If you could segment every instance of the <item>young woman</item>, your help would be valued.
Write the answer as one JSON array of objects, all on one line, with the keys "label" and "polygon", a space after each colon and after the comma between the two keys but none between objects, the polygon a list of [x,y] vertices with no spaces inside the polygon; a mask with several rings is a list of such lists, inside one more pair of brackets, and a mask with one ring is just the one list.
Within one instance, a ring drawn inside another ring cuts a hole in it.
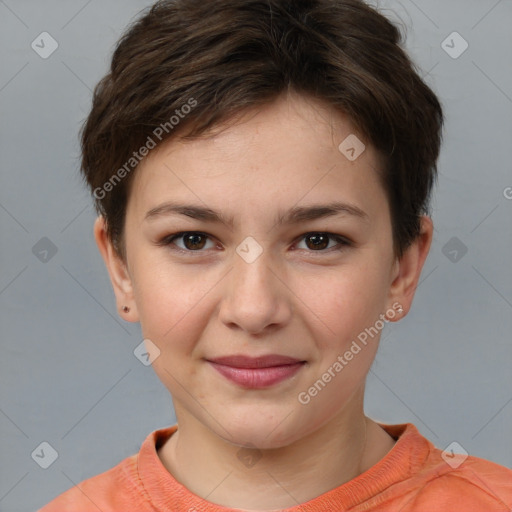
[{"label": "young woman", "polygon": [[359,0],[180,0],[159,2],[127,31],[115,49],[110,72],[95,89],[93,106],[82,134],[82,171],[93,194],[99,216],[93,229],[110,275],[120,315],[127,321],[141,322],[148,359],[173,398],[178,425],[150,433],[138,453],[107,472],[77,485],[43,508],[43,512],[128,511],[345,511],[499,511],[512,507],[512,470],[481,459],[441,453],[412,424],[384,425],[367,418],[363,408],[365,382],[385,323],[400,321],[409,311],[434,230],[427,211],[440,147],[443,116],[439,100],[423,82],[400,46],[400,32],[385,17]]}]

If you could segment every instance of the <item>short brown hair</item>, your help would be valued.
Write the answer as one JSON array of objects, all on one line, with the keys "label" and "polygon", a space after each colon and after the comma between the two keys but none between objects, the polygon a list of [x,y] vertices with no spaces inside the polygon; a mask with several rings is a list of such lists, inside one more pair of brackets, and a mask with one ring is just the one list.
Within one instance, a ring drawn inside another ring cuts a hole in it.
[{"label": "short brown hair", "polygon": [[439,99],[423,81],[401,46],[402,34],[395,24],[360,0],[160,0],[129,27],[118,43],[113,54],[110,71],[95,87],[92,109],[82,129],[82,172],[93,193],[97,212],[105,217],[109,237],[120,255],[124,257],[123,230],[130,185],[137,164],[150,148],[178,134],[185,139],[192,139],[249,108],[269,103],[289,89],[315,98],[349,117],[356,130],[383,155],[382,183],[390,204],[395,255],[400,256],[418,235],[421,215],[429,212],[430,195],[437,173],[437,163],[442,137],[443,114]]}]

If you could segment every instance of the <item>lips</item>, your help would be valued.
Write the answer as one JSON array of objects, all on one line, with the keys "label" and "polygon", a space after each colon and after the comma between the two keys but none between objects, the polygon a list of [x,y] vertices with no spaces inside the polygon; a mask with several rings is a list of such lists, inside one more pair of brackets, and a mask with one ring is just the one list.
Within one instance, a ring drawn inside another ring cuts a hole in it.
[{"label": "lips", "polygon": [[260,368],[264,368],[288,365],[299,363],[302,360],[290,357],[278,355],[269,355],[257,357],[250,357],[242,355],[236,355],[232,356],[228,356],[209,360],[214,363],[237,368],[253,369]]},{"label": "lips", "polygon": [[208,360],[208,362],[216,371],[229,380],[242,387],[252,389],[257,389],[269,387],[288,379],[294,375],[301,369],[305,362],[298,359],[286,356],[272,354],[258,357],[250,357],[242,355],[236,355],[217,358]]}]

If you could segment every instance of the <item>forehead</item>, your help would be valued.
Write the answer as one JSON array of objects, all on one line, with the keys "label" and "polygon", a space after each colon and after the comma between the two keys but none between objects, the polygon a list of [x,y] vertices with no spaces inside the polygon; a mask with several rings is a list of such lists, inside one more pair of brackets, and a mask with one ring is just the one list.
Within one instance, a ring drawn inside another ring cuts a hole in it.
[{"label": "forehead", "polygon": [[183,152],[192,146],[196,155],[215,153],[217,157],[239,159],[243,157],[243,152],[256,149],[261,157],[274,157],[281,158],[288,150],[290,159],[300,153],[302,157],[307,153],[317,159],[320,153],[330,152],[340,139],[356,132],[348,117],[335,110],[325,103],[312,97],[290,92],[280,96],[272,102],[264,105],[250,108],[228,120],[214,126],[202,136],[192,141],[172,140],[161,148],[168,154]]},{"label": "forehead", "polygon": [[325,199],[326,194],[333,200],[349,199],[353,202],[368,202],[369,197],[383,194],[379,178],[379,156],[372,146],[356,133],[349,119],[323,103],[304,96],[286,95],[265,106],[248,110],[241,117],[215,127],[212,131],[197,139],[186,141],[177,138],[166,141],[150,153],[137,169],[128,208],[147,209],[169,198],[193,199],[218,209],[229,205],[240,208],[256,207],[264,208],[295,204],[303,200]]}]

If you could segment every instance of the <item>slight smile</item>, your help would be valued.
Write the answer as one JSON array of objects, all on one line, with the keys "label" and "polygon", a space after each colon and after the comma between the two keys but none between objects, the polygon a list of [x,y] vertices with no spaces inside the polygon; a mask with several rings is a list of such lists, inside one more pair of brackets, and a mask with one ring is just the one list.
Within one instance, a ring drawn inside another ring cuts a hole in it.
[{"label": "slight smile", "polygon": [[259,389],[269,387],[290,378],[298,372],[306,362],[298,359],[286,356],[272,354],[259,357],[251,357],[243,355],[235,355],[206,360],[210,365],[222,375],[229,380],[242,387],[253,389]]}]

